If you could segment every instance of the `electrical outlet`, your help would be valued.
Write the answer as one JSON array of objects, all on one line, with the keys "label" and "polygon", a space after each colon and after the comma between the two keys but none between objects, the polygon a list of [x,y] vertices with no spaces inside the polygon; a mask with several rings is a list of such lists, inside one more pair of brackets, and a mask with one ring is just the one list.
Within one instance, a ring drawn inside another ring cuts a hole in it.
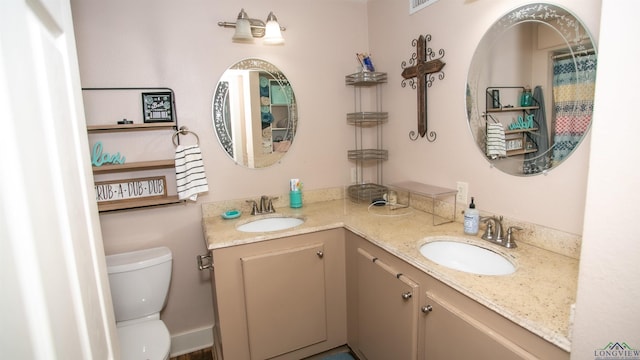
[{"label": "electrical outlet", "polygon": [[468,191],[468,183],[459,181],[458,183],[457,181],[457,189],[456,202],[458,203],[462,203],[466,204],[467,203]]},{"label": "electrical outlet", "polygon": [[357,182],[357,168],[355,167],[353,167],[349,170],[351,170],[351,182],[352,184],[356,184]]}]

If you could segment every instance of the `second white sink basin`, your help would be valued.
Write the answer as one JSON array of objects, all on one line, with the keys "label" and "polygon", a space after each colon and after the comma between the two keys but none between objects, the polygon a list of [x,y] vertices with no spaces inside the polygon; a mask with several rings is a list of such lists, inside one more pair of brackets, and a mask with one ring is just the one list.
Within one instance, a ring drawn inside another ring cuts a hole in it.
[{"label": "second white sink basin", "polygon": [[456,241],[447,238],[443,238],[428,242],[420,247],[420,253],[428,259],[449,268],[469,273],[481,275],[507,275],[515,272],[515,268],[514,264],[503,256],[491,250],[480,247],[469,243]]},{"label": "second white sink basin", "polygon": [[238,226],[237,230],[244,232],[269,232],[274,231],[283,230],[295,227],[304,223],[304,219],[294,217],[277,216],[279,217],[270,217],[257,219],[243,224]]}]

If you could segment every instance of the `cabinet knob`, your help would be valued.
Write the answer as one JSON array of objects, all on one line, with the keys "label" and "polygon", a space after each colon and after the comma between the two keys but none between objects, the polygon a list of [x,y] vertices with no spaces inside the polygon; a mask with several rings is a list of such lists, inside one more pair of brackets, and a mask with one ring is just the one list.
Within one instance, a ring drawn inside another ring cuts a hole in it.
[{"label": "cabinet knob", "polygon": [[319,250],[320,251],[316,251],[318,252],[316,253],[319,258],[323,258],[324,254],[323,251]]},{"label": "cabinet knob", "polygon": [[428,305],[421,307],[421,311],[425,314],[426,314],[430,313],[433,309],[431,305]]},{"label": "cabinet knob", "polygon": [[402,294],[402,298],[405,300],[407,300],[411,298],[412,297],[412,293],[410,292],[406,292]]}]

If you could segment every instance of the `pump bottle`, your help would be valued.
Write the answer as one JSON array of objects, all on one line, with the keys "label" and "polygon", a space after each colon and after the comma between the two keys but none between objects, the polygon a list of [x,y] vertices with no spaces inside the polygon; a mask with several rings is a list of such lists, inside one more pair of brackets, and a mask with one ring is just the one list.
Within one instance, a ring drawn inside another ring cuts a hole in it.
[{"label": "pump bottle", "polygon": [[475,208],[474,199],[472,196],[469,206],[464,213],[464,233],[470,235],[477,235],[479,228],[479,211]]}]

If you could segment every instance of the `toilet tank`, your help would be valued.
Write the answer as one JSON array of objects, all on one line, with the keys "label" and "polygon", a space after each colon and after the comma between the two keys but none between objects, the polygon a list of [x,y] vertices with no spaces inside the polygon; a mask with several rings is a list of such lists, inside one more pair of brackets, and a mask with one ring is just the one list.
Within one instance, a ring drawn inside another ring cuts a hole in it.
[{"label": "toilet tank", "polygon": [[171,278],[172,253],[166,246],[106,256],[107,269],[115,314],[116,322],[142,318],[159,313],[164,306]]}]

